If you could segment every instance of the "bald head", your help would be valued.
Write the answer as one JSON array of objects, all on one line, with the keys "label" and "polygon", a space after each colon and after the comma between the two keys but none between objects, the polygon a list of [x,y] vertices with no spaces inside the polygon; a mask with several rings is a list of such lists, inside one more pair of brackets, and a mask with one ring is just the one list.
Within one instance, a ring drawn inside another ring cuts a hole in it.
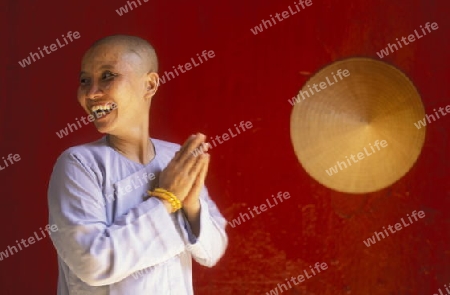
[{"label": "bald head", "polygon": [[118,47],[123,48],[124,51],[133,53],[139,56],[142,61],[140,65],[141,71],[146,72],[158,72],[158,61],[156,53],[154,47],[147,41],[139,37],[128,35],[113,35],[101,39],[95,42],[90,48],[86,54],[98,47],[108,46],[114,47]]}]

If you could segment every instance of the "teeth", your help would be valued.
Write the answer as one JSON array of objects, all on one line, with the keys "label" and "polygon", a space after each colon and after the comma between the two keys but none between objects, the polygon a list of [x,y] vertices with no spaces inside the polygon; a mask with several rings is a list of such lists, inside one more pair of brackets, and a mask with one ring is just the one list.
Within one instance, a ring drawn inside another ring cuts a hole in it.
[{"label": "teeth", "polygon": [[106,105],[101,105],[93,106],[91,109],[92,112],[101,111],[111,111],[115,108],[115,104],[108,104]]}]

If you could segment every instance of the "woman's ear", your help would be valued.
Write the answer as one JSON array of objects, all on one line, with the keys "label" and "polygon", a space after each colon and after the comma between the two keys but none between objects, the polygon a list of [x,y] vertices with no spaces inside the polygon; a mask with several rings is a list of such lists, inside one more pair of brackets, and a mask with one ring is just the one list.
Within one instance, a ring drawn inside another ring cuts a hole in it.
[{"label": "woman's ear", "polygon": [[147,74],[147,93],[146,93],[150,98],[154,96],[159,86],[159,75],[155,72],[151,72]]}]

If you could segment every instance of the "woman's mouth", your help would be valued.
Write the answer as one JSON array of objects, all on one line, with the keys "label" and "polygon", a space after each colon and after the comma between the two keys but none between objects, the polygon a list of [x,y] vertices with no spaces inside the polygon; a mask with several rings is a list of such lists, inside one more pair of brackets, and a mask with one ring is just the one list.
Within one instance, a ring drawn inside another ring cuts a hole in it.
[{"label": "woman's mouth", "polygon": [[100,119],[98,118],[104,117],[111,113],[113,110],[117,108],[117,105],[114,103],[108,103],[106,104],[93,106],[91,109],[91,114],[95,116],[95,118]]}]

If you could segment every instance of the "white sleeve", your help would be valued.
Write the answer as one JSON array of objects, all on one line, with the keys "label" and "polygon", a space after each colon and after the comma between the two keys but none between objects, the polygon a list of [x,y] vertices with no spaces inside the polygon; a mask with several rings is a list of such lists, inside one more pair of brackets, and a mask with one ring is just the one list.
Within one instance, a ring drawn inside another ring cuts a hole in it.
[{"label": "white sleeve", "polygon": [[226,221],[219,211],[216,205],[209,196],[205,186],[202,190],[200,198],[201,209],[200,214],[200,233],[198,237],[193,234],[188,221],[181,211],[178,214],[178,219],[181,227],[185,229],[183,236],[187,244],[187,249],[198,263],[205,266],[211,267],[215,265],[223,255],[226,249],[228,242],[228,238],[225,231]]},{"label": "white sleeve", "polygon": [[[50,224],[57,224],[58,230],[50,236],[60,257],[79,278],[91,286],[109,285],[122,280],[137,271],[163,262],[184,251],[186,246],[170,215],[162,203],[156,198],[150,198],[132,209],[127,214],[117,219],[112,225],[107,225],[106,210],[95,201],[102,198],[102,190],[98,183],[92,170],[84,165],[75,155],[64,152],[55,165],[49,185],[48,195]],[[206,228],[211,227],[210,223]]]}]

